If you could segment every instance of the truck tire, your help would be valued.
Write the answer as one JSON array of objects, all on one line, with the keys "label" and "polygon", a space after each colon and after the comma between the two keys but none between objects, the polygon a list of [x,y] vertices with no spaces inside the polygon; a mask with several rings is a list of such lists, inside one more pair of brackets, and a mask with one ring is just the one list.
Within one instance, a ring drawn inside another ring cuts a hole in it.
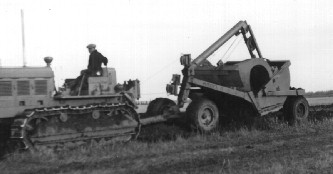
[{"label": "truck tire", "polygon": [[186,110],[186,114],[189,118],[190,119],[191,127],[195,129],[204,133],[209,133],[217,129],[218,128],[219,118],[219,112],[218,108],[214,102],[206,98],[199,98],[191,102]]},{"label": "truck tire", "polygon": [[289,125],[293,126],[297,124],[299,125],[304,123],[307,122],[308,122],[309,109],[309,105],[306,99],[302,96],[296,96],[298,97],[293,97],[287,98],[283,108],[284,110],[284,120],[288,122]]},{"label": "truck tire", "polygon": [[7,147],[10,135],[10,126],[12,123],[12,119],[0,119],[0,160],[1,158],[4,154],[5,154],[8,149],[8,147]]},{"label": "truck tire", "polygon": [[166,98],[156,98],[156,99],[150,102],[147,109],[146,114],[146,115],[151,116],[158,115],[162,115],[162,114],[167,112],[169,108],[176,105],[176,103],[170,99]]}]

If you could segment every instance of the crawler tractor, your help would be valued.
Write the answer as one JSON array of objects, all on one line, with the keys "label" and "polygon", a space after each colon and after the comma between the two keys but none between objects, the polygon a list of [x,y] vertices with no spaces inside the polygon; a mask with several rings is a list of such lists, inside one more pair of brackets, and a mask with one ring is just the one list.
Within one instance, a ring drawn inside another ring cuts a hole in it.
[{"label": "crawler tractor", "polygon": [[0,67],[0,126],[1,148],[3,149],[4,143],[9,139],[21,148],[28,149],[37,149],[41,146],[59,146],[69,143],[75,143],[93,139],[109,141],[125,141],[137,136],[140,129],[139,114],[135,111],[136,105],[136,101],[140,96],[140,84],[138,80],[130,80],[122,84],[118,84],[116,80],[116,72],[114,68],[103,68],[99,76],[89,77],[86,89],[81,86],[79,93],[74,96],[68,84],[74,79],[66,79],[63,87],[59,91],[55,90],[54,78],[54,74],[50,66],[52,58],[46,56],[45,60],[47,67]]},{"label": "crawler tractor", "polygon": [[[186,114],[190,121],[191,126],[203,132],[209,132],[218,127],[218,123],[222,118],[227,117],[237,120],[246,120],[253,117],[266,115],[271,112],[280,111],[284,113],[283,119],[291,125],[307,119],[309,108],[307,100],[303,96],[305,92],[303,89],[298,89],[290,87],[290,76],[289,67],[291,64],[289,60],[272,61],[263,57],[250,26],[246,21],[240,21],[194,60],[192,62],[190,53],[180,57],[180,61],[184,68],[182,71],[183,78],[180,84],[180,75],[173,75],[172,82],[167,85],[167,93],[178,96],[178,104],[172,103],[167,99],[158,99],[152,102],[154,106],[167,102],[171,111],[183,107],[190,97],[192,101],[186,109]],[[231,38],[238,35],[242,35],[251,57],[242,61],[229,61],[224,63],[218,62],[217,66],[212,65],[207,59],[212,54]],[[156,108],[151,106],[147,113],[154,113]],[[178,94],[179,86],[180,90]]]}]

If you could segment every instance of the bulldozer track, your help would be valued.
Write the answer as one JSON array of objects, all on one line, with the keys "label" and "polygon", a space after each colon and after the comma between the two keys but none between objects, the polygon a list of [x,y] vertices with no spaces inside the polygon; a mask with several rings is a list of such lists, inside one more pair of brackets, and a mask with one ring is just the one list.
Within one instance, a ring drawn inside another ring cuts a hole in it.
[{"label": "bulldozer track", "polygon": [[75,144],[92,140],[101,141],[128,141],[133,138],[136,139],[139,134],[141,127],[139,115],[133,108],[133,107],[124,103],[111,104],[90,104],[82,106],[67,106],[47,108],[38,108],[25,110],[23,114],[15,119],[11,127],[11,142],[15,142],[16,146],[21,149],[37,150],[41,146],[63,146],[67,143]]}]

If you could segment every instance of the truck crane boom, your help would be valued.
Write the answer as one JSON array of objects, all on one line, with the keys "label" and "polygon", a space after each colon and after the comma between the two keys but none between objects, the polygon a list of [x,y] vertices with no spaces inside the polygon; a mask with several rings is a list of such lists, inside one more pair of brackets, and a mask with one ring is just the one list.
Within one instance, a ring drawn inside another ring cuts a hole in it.
[{"label": "truck crane boom", "polygon": [[[256,57],[253,53],[254,50],[256,50],[260,59],[262,56],[259,48],[255,38],[254,36],[250,25],[248,25],[246,21],[240,21],[214,43],[209,47],[195,59],[192,61],[191,66],[195,66],[199,64],[203,61],[205,60],[218,49],[223,45],[231,38],[235,35],[237,36],[238,34],[242,33],[245,42],[252,58]],[[251,36],[247,38],[246,34],[249,32]]]},{"label": "truck crane boom", "polygon": [[[178,96],[178,105],[179,107],[183,107],[183,106],[186,101],[188,97],[191,86],[190,81],[194,74],[194,69],[201,63],[205,60],[218,49],[223,45],[231,38],[240,34],[240,32],[243,36],[243,38],[250,54],[252,59],[257,57],[254,53],[255,50],[257,53],[259,58],[262,58],[262,55],[255,38],[250,25],[248,25],[246,21],[240,21],[222,36],[202,53],[195,59],[192,62],[189,54],[185,55],[183,55],[180,59],[180,60],[183,66],[184,64],[183,75],[183,80],[181,86],[180,92]],[[247,35],[249,32],[249,38]]]}]

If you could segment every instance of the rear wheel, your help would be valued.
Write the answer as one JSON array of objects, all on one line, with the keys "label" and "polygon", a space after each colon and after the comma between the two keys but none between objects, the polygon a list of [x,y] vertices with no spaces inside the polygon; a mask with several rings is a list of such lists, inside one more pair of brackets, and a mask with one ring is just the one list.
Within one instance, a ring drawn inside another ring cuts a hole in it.
[{"label": "rear wheel", "polygon": [[284,117],[285,121],[287,121],[289,125],[302,124],[306,122],[308,122],[309,109],[309,105],[306,99],[302,96],[298,96],[296,97],[291,97],[286,100],[284,107]]},{"label": "rear wheel", "polygon": [[158,98],[149,103],[146,114],[148,116],[162,115],[168,113],[168,112],[171,107],[176,105],[176,103],[170,99],[166,98]]},{"label": "rear wheel", "polygon": [[215,103],[212,101],[206,98],[199,98],[191,102],[186,111],[187,116],[190,118],[191,122],[191,127],[192,127],[200,131],[207,133],[212,132],[212,131],[217,129],[219,121],[219,111]]}]

